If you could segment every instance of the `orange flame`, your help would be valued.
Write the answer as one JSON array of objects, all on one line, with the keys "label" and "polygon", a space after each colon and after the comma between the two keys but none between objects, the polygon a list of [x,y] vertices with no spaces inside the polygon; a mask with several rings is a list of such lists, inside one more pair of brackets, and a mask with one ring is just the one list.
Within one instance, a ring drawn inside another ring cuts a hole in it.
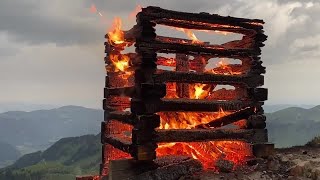
[{"label": "orange flame", "polygon": [[202,43],[190,29],[180,28],[174,28],[177,30],[185,33],[188,37],[188,38],[192,40],[192,43]]},{"label": "orange flame", "polygon": [[131,14],[130,12],[129,19],[131,19],[135,18],[137,14],[141,11],[142,11],[142,6],[141,5],[137,5],[135,9]]},{"label": "orange flame", "polygon": [[90,8],[90,12],[93,13],[97,13],[97,9],[95,5],[93,3]]},{"label": "orange flame", "polygon": [[112,28],[109,32],[108,34],[109,40],[110,43],[113,44],[119,45],[124,43],[125,42],[124,33],[121,29],[122,27],[122,21],[119,17],[115,17],[117,18],[114,18],[114,22],[113,23]]},{"label": "orange flame", "polygon": [[[157,156],[170,155],[168,154],[177,155],[187,155],[192,157],[201,161],[205,168],[215,168],[215,162],[221,158],[232,161],[236,164],[240,164],[243,163],[247,156],[251,155],[250,149],[246,143],[237,141],[208,141],[210,142],[192,143],[161,143],[157,149]],[[220,109],[216,112],[159,112],[161,121],[159,129],[190,129],[195,128],[200,125],[204,125],[210,122],[234,112],[228,111],[224,111]],[[110,54],[109,57],[115,68],[115,72],[120,72],[122,78],[125,79],[132,75],[133,72],[129,70],[130,64],[130,57],[126,55],[116,54]],[[126,43],[123,30],[121,30],[122,26],[122,22],[120,18],[115,18],[112,28],[108,34],[110,44],[125,46]],[[189,95],[191,99],[204,99],[209,96],[214,85],[195,84],[190,86],[190,93]],[[176,88],[176,84],[172,83],[166,83],[171,88],[167,88],[167,94],[166,98],[177,98]],[[176,29],[185,33],[191,39],[193,43],[201,43],[191,30],[180,28],[176,28]],[[222,69],[227,67],[228,65],[221,61],[218,64]]]},{"label": "orange flame", "polygon": [[116,69],[116,73],[118,71],[125,72],[129,67],[129,60],[130,60],[129,56],[125,55],[121,55],[121,54],[118,55],[114,54],[110,54],[109,57]]},{"label": "orange flame", "polygon": [[[248,157],[252,154],[251,150],[250,145],[244,142],[236,141],[208,141],[210,142],[172,143],[162,143],[158,145],[157,152],[157,156],[161,156],[170,154],[173,155],[187,155],[199,160],[205,168],[215,169],[215,162],[220,159],[225,159],[234,162],[236,166],[243,164]],[[224,111],[221,107],[218,112],[163,112],[157,113],[160,115],[161,123],[159,129],[192,129],[199,125],[203,125],[222,117],[223,117],[235,112],[228,111]],[[210,96],[210,91],[216,86],[205,84],[195,84],[190,88],[194,90],[190,92],[190,98],[195,99],[204,99]],[[176,87],[176,83],[168,83],[167,86],[168,93],[166,98],[177,98],[175,91]],[[235,125],[243,126],[243,122],[239,123]],[[218,64],[222,65],[223,61]]]}]

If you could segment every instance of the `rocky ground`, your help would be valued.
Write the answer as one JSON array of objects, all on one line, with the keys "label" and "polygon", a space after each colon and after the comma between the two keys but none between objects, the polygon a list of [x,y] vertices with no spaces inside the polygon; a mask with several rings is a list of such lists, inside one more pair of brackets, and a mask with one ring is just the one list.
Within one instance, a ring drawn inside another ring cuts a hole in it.
[{"label": "rocky ground", "polygon": [[[301,147],[294,147],[286,149],[277,149],[275,155],[266,159],[260,159],[252,160],[247,167],[244,167],[234,172],[223,172],[217,173],[208,171],[200,173],[195,176],[191,177],[181,177],[180,180],[212,180],[216,179],[227,180],[278,180],[286,179],[297,180],[311,179],[316,180],[320,180],[320,147],[312,147],[305,146]],[[228,168],[225,168],[225,171],[228,171]]]}]

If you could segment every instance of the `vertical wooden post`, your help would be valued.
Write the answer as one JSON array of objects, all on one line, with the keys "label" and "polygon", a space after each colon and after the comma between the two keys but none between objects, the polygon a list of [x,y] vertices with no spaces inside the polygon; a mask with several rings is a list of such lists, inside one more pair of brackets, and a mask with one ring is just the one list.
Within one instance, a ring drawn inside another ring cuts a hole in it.
[{"label": "vertical wooden post", "polygon": [[[176,54],[176,71],[184,72],[188,72],[190,71],[189,62],[189,56],[185,54]],[[189,84],[187,83],[177,83],[176,90],[178,97],[183,98],[189,98]]]}]

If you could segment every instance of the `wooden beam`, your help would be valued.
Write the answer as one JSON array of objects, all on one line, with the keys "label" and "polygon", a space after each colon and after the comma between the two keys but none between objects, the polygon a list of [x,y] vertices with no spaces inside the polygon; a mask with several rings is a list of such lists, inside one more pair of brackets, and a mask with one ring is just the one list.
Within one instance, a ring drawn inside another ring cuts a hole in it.
[{"label": "wooden beam", "polygon": [[143,41],[136,43],[136,46],[138,50],[143,51],[155,51],[159,53],[182,53],[190,55],[195,55],[202,54],[200,55],[221,56],[246,56],[250,55],[252,56],[256,56],[261,54],[261,52],[260,48],[251,49],[247,48],[240,49],[236,48],[231,49],[227,48],[224,47],[220,45],[216,45],[204,46],[200,44],[189,44],[175,43],[159,41],[155,40],[156,41]]},{"label": "wooden beam", "polygon": [[252,129],[248,130],[236,129],[172,129],[168,130],[157,130],[157,138],[154,140],[157,142],[200,142],[204,141],[225,140],[242,140],[248,142],[254,143],[259,142],[267,142],[267,130],[263,129]]},{"label": "wooden beam", "polygon": [[203,13],[193,13],[181,12],[163,9],[159,7],[150,6],[146,8],[143,8],[141,12],[137,15],[137,19],[140,21],[144,20],[145,21],[149,20],[159,24],[162,21],[163,24],[167,24],[164,22],[176,22],[180,24],[184,24],[184,22],[188,22],[188,24],[205,24],[203,25],[210,24],[213,26],[220,27],[226,27],[235,29],[239,29],[244,28],[244,29],[261,30],[265,21],[257,19],[251,19],[239,18],[227,16],[226,17],[215,14]]},{"label": "wooden beam", "polygon": [[114,88],[110,88],[106,87],[104,90],[104,97],[107,98],[107,97],[112,95],[113,96],[125,96],[132,97],[134,94],[135,90],[136,89],[132,86],[128,87]]},{"label": "wooden beam", "polygon": [[104,136],[103,143],[107,143],[120,150],[125,152],[130,153],[131,142],[129,141],[125,138],[115,135],[106,135],[108,136]]},{"label": "wooden beam", "polygon": [[116,120],[126,124],[133,125],[135,124],[135,119],[134,121],[135,117],[134,114],[130,113],[132,112],[120,111],[115,111],[111,112],[105,111],[104,114],[104,120],[107,121],[112,120]]},{"label": "wooden beam", "polygon": [[262,102],[242,101],[210,101],[199,99],[163,99],[156,101],[144,101],[137,99],[131,99],[131,112],[138,114],[152,114],[157,112],[166,111],[178,111],[201,112],[217,112],[221,108],[226,111],[231,110],[239,110],[243,109],[247,107],[256,106],[260,106],[264,104]]},{"label": "wooden beam", "polygon": [[260,75],[248,76],[240,76],[222,75],[205,73],[185,72],[184,72],[162,71],[161,73],[157,74],[154,75],[154,78],[155,82],[163,83],[164,82],[171,82],[192,83],[211,83],[225,85],[244,85],[248,87],[255,87],[262,86],[264,83],[264,76]]},{"label": "wooden beam", "polygon": [[207,127],[219,127],[227,125],[238,121],[242,119],[246,119],[248,118],[255,113],[255,107],[249,107],[244,109],[243,109],[236,112],[222,117],[214,120],[206,124],[196,126],[196,128]]}]

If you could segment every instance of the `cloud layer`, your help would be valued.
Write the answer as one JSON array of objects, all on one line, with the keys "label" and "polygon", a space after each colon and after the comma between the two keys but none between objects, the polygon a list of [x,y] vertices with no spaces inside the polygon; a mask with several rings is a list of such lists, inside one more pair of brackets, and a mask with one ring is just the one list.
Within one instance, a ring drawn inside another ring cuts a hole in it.
[{"label": "cloud layer", "polygon": [[[144,6],[152,5],[175,10],[193,12],[206,12],[239,17],[263,19],[266,23],[265,28],[266,33],[269,37],[263,50],[263,59],[267,68],[266,85],[270,90],[270,103],[287,103],[320,104],[320,98],[317,94],[320,90],[320,86],[317,82],[320,51],[320,2],[315,0],[270,0],[266,1],[256,0],[227,0],[223,1],[201,0],[184,0],[183,2],[176,0],[142,0],[138,1],[118,0],[94,0],[90,1],[68,0],[43,1],[37,0],[24,0],[18,1],[0,0],[0,82],[3,86],[0,95],[0,101],[20,101],[36,103],[76,104],[94,107],[100,107],[102,96],[104,71],[103,58],[103,37],[115,16],[121,16],[125,21],[125,27],[129,28],[136,22],[128,17],[138,3]],[[97,14],[90,13],[89,9],[92,4],[96,5],[97,9],[103,14],[103,19]]]}]

